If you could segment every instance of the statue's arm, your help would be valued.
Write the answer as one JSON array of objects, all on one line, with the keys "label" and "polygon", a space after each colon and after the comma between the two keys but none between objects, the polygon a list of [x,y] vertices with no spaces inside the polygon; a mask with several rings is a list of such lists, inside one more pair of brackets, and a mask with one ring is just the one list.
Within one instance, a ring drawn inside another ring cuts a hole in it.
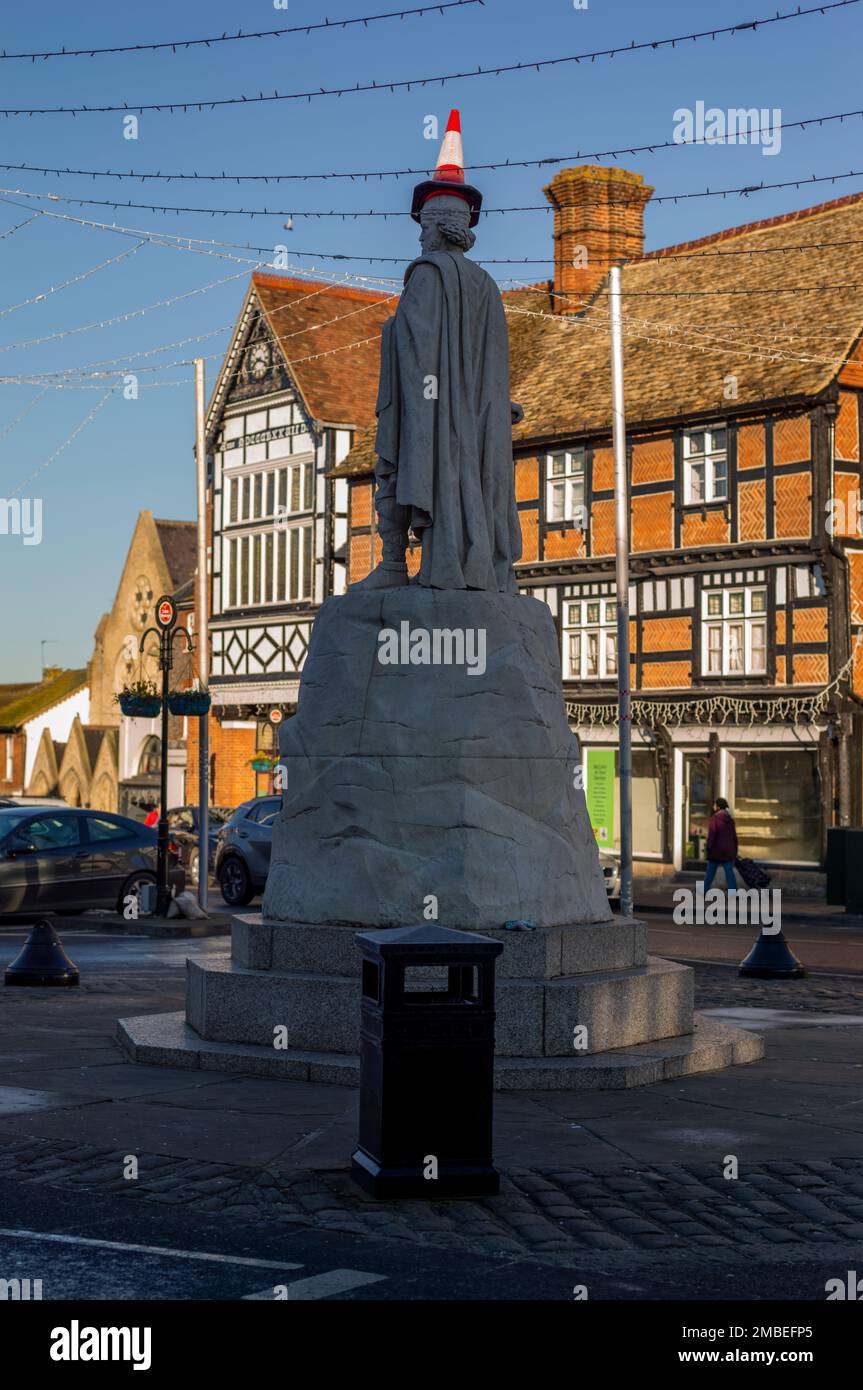
[{"label": "statue's arm", "polygon": [[511,419],[513,427],[514,426],[520,423],[524,417],[524,408],[516,402],[510,401]]}]

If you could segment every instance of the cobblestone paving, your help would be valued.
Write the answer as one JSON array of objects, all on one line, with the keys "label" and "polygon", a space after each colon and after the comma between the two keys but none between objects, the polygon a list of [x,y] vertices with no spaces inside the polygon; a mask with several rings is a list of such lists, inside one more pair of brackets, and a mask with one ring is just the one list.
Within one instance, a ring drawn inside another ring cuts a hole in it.
[{"label": "cobblestone paving", "polygon": [[237,1217],[249,1225],[279,1222],[487,1254],[520,1254],[553,1261],[567,1260],[589,1251],[681,1253],[709,1260],[744,1261],[777,1246],[811,1257],[814,1247],[860,1243],[863,1238],[863,1159],[769,1163],[748,1167],[744,1177],[729,1182],[718,1169],[670,1164],[620,1168],[599,1173],[577,1168],[512,1168],[505,1172],[500,1196],[470,1203],[405,1201],[393,1204],[372,1202],[354,1188],[343,1170],[268,1171],[139,1154],[139,1180],[123,1179],[124,1154],[56,1141],[0,1141],[0,1186],[12,1180],[72,1188],[101,1189],[139,1201],[157,1202]]},{"label": "cobblestone paving", "polygon": [[695,968],[695,1003],[698,1010],[723,1007],[746,1006],[810,1012],[862,1013],[863,1009],[863,977],[811,975],[800,980],[764,980],[741,978],[733,968],[697,964]]}]

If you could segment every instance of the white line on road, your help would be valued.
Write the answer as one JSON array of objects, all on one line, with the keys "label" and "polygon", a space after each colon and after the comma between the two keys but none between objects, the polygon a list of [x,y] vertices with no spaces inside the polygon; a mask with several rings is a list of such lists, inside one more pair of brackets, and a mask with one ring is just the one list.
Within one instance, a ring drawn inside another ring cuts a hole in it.
[{"label": "white line on road", "polygon": [[13,1229],[0,1228],[0,1237],[39,1242],[48,1242],[112,1250],[128,1253],[148,1254],[163,1257],[205,1261],[232,1265],[265,1268],[282,1271],[300,1269],[304,1265],[285,1261],[275,1261],[207,1252],[179,1250],[170,1248],[127,1243],[58,1234],[50,1234]]},{"label": "white line on road", "polygon": [[241,1301],[312,1301],[327,1298],[363,1286],[384,1280],[387,1276],[378,1275],[350,1269],[336,1269],[323,1274],[295,1281],[286,1286],[287,1292],[287,1300],[276,1299],[273,1287],[247,1296]]}]

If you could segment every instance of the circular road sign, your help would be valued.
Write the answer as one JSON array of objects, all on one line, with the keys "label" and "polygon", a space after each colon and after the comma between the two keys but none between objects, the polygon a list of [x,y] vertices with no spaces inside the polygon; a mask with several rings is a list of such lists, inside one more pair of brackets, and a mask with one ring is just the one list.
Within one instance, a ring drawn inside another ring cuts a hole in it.
[{"label": "circular road sign", "polygon": [[160,628],[165,629],[173,627],[177,619],[177,610],[173,599],[167,595],[163,595],[157,600],[155,611],[156,622]]},{"label": "circular road sign", "polygon": [[275,708],[270,710],[269,715],[269,720],[272,724],[276,725],[282,722],[284,717],[283,712],[279,709]]}]

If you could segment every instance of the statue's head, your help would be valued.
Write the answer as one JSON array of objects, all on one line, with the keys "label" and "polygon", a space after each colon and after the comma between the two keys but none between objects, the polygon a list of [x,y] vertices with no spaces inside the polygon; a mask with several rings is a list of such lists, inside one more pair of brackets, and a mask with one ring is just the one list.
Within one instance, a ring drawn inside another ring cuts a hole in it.
[{"label": "statue's head", "polygon": [[470,228],[471,209],[464,199],[447,193],[428,198],[420,213],[420,242],[423,253],[442,250],[463,252],[472,249],[476,239]]}]

